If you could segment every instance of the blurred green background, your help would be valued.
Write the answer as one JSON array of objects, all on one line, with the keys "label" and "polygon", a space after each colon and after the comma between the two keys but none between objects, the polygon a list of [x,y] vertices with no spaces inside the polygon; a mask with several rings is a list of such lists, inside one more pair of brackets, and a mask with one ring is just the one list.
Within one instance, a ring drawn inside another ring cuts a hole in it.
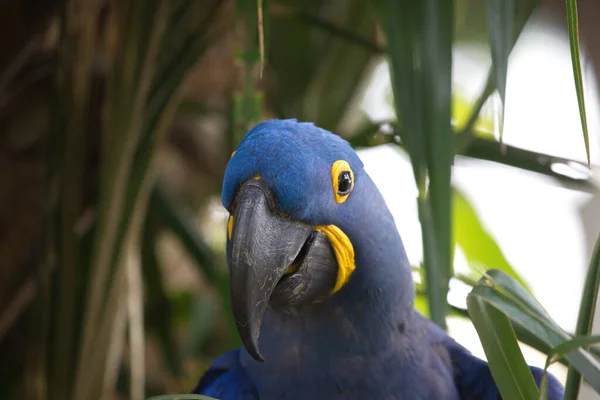
[{"label": "blurred green background", "polygon": [[[419,309],[445,328],[447,316],[468,322],[466,296],[487,268],[499,269],[529,290],[552,297],[556,282],[536,278],[538,265],[528,272],[515,268],[460,185],[451,186],[451,164],[476,160],[538,176],[577,193],[596,194],[595,177],[588,171],[582,124],[563,134],[576,144],[576,154],[554,153],[544,146],[543,129],[534,146],[499,142],[505,108],[505,132],[531,129],[511,125],[511,84],[507,81],[508,55],[524,28],[534,19],[568,42],[566,4],[560,0],[530,1],[456,0],[452,1],[278,0],[3,0],[0,4],[0,312],[0,399],[143,399],[151,395],[190,392],[214,356],[240,344],[231,316],[224,251],[226,213],[220,205],[219,193],[226,162],[245,132],[255,123],[268,118],[293,118],[313,122],[346,138],[372,164],[374,179],[383,188],[408,188],[410,205],[398,206],[393,195],[386,196],[401,228],[408,212],[419,226],[401,231],[416,273]],[[586,99],[595,96],[600,59],[600,43],[597,39],[600,3],[579,1],[579,30],[583,52]],[[565,331],[590,335],[598,287],[594,267],[586,280],[591,289],[583,290],[585,270],[579,267],[578,279],[563,286],[575,317],[581,295],[588,307]],[[568,70],[570,100],[562,99],[558,81],[549,80],[544,89],[580,118],[572,70]],[[586,265],[598,232],[596,208],[590,205],[582,255]],[[470,74],[464,55],[477,58],[475,89],[456,86],[455,74]],[[519,340],[547,354],[554,344],[515,326]],[[445,301],[453,281],[466,287],[460,301]],[[596,160],[597,131],[590,127],[591,159]],[[597,102],[588,102],[588,118],[597,118]],[[550,369],[564,381],[566,370]],[[382,86],[375,101],[369,91]],[[547,117],[559,124],[561,114]],[[514,197],[526,193],[514,186]],[[394,157],[402,157],[404,164],[393,163]],[[485,171],[481,163],[472,168]]]}]

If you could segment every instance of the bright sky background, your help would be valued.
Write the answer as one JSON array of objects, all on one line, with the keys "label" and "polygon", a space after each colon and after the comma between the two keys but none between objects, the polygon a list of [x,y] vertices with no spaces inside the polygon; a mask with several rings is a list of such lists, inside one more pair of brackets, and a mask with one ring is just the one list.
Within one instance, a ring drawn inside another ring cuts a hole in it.
[{"label": "bright sky background", "polygon": [[[482,222],[495,238],[510,263],[531,286],[536,296],[554,318],[564,329],[572,331],[575,326],[582,287],[593,242],[600,231],[600,199],[596,196],[564,188],[542,176],[497,164],[461,158],[457,160],[453,173],[453,183],[465,194],[477,211]],[[507,88],[504,141],[508,144],[539,152],[585,161],[585,156],[567,36],[535,18],[524,31],[511,56]],[[422,255],[421,238],[416,205],[417,194],[408,158],[392,147],[380,147],[375,149],[364,150],[359,153],[368,171],[382,192],[395,218],[410,260],[414,265],[420,262]],[[454,86],[467,99],[475,99],[484,83],[489,65],[487,49],[457,48],[454,61]],[[374,120],[389,119],[394,113],[384,99],[389,88],[389,76],[386,64],[380,64],[366,94],[362,107]],[[600,164],[598,105],[597,96],[589,88],[593,87],[591,68],[584,66],[587,88],[586,94],[592,163]],[[469,322],[454,319],[449,322],[451,334],[478,356],[485,358],[475,330]],[[528,363],[544,367],[545,356],[531,349],[523,348]],[[461,287],[451,291],[451,301],[464,302],[467,292]],[[566,370],[557,365],[551,371],[563,382]],[[581,208],[588,203],[594,218],[582,217]],[[579,399],[600,399],[597,395],[586,394]],[[591,236],[586,239],[585,230]]]}]

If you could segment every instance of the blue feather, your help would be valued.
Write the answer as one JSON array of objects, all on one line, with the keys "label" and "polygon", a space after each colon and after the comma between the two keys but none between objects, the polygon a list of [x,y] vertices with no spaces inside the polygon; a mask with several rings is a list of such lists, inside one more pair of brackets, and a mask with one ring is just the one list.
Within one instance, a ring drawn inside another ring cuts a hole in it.
[{"label": "blue feather", "polygon": [[258,400],[256,389],[247,376],[245,371],[239,362],[239,356],[240,350],[232,350],[215,359],[194,390],[194,393],[201,394],[221,400]]},{"label": "blue feather", "polygon": [[[281,213],[314,225],[336,225],[346,234],[354,246],[356,269],[347,285],[323,302],[286,313],[268,308],[263,318],[259,344],[265,363],[256,362],[243,348],[218,357],[194,392],[226,400],[233,399],[298,399],[430,399],[451,400],[466,399],[497,400],[499,395],[487,364],[470,353],[434,324],[414,310],[415,290],[410,266],[393,218],[376,186],[363,168],[362,162],[348,143],[339,137],[310,123],[300,123],[295,120],[270,120],[259,124],[249,131],[226,168],[221,200],[226,208],[230,207],[240,186],[257,174],[274,193]],[[340,159],[347,160],[355,174],[354,190],[343,204],[337,204],[332,194],[330,169],[333,162]],[[555,378],[549,377],[550,400],[560,400],[563,389]],[[538,382],[542,375],[540,369],[531,368]]]}]

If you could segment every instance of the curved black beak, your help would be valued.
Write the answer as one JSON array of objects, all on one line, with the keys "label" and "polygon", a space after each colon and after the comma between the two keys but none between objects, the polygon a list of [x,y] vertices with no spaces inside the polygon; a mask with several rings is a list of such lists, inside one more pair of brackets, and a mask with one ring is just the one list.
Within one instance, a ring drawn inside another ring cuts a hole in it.
[{"label": "curved black beak", "polygon": [[307,224],[282,217],[273,212],[275,208],[274,199],[269,189],[259,180],[251,180],[242,185],[234,201],[232,213],[234,219],[232,234],[230,241],[230,287],[233,312],[238,330],[245,347],[251,356],[258,361],[265,361],[258,350],[258,341],[262,318],[269,303],[271,295],[287,268],[293,264],[313,231],[313,227]]}]

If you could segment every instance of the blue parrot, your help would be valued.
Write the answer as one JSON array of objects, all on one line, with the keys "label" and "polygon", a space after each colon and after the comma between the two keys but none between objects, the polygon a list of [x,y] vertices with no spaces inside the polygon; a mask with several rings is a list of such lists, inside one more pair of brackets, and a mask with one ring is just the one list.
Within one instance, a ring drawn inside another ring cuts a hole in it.
[{"label": "blue parrot", "polygon": [[[411,399],[455,400],[460,399],[495,400],[501,398],[486,362],[475,357],[414,308],[415,291],[411,268],[393,218],[383,198],[355,152],[345,140],[312,124],[288,120],[266,120],[250,130],[232,156],[226,168],[222,192],[222,203],[230,213],[227,230],[227,254],[233,315],[244,346],[218,357],[201,379],[194,392],[224,400]],[[562,400],[563,388],[554,377],[548,376],[550,400]],[[530,367],[536,382],[540,385],[542,369]],[[391,184],[398,184],[391,173]]]}]

